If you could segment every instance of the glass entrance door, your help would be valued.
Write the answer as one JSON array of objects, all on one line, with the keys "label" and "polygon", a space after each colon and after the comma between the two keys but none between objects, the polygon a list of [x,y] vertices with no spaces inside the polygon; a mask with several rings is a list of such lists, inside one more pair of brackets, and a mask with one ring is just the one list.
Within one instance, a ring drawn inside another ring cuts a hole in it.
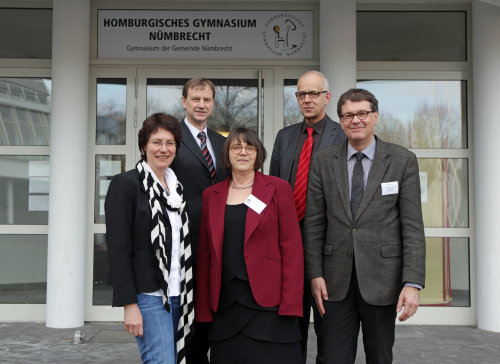
[{"label": "glass entrance door", "polygon": [[[180,120],[184,120],[184,112],[181,101],[182,89],[186,81],[194,77],[204,77],[213,81],[216,87],[215,105],[212,115],[208,122],[209,127],[224,135],[238,125],[254,129],[259,135],[269,153],[272,149],[275,132],[273,117],[274,91],[273,82],[273,70],[241,69],[211,69],[207,70],[195,69],[138,68],[134,67],[112,68],[94,68],[91,84],[95,92],[91,97],[91,117],[89,156],[89,196],[95,196],[89,206],[87,247],[87,307],[85,320],[94,321],[122,321],[124,310],[111,308],[112,289],[107,283],[108,268],[106,244],[104,202],[109,184],[114,175],[133,168],[140,155],[137,145],[137,134],[146,117],[156,112],[165,112],[173,115]],[[283,126],[280,120],[277,129]]]}]

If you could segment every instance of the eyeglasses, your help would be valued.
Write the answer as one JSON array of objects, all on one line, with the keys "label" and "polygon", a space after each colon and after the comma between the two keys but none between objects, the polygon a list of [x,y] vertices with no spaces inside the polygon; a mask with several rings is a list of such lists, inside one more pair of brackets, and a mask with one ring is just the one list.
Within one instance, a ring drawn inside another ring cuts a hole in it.
[{"label": "eyeglasses", "polygon": [[255,153],[256,152],[256,148],[253,146],[249,145],[245,146],[237,145],[233,145],[232,147],[231,145],[231,150],[234,154],[238,154],[242,152],[243,149],[245,149],[247,154],[249,154],[250,155]]},{"label": "eyeglasses", "polygon": [[159,149],[160,148],[164,145],[168,148],[172,148],[176,147],[176,142],[171,140],[167,141],[154,140],[149,142],[154,146],[154,147]]},{"label": "eyeglasses", "polygon": [[369,113],[373,112],[375,112],[371,110],[369,111],[361,111],[355,114],[349,113],[347,113],[341,116],[346,122],[350,122],[353,121],[354,117],[357,116],[360,121],[364,120],[368,117]]},{"label": "eyeglasses", "polygon": [[305,99],[307,95],[308,95],[310,99],[317,99],[322,93],[326,93],[329,91],[310,91],[308,92],[296,92],[295,94],[298,99],[303,100]]}]

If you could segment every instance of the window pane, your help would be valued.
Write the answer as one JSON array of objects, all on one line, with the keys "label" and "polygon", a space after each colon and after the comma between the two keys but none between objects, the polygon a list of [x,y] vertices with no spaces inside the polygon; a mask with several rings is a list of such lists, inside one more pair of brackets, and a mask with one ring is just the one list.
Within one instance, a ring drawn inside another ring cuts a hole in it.
[{"label": "window pane", "polygon": [[424,223],[425,227],[446,227],[460,228],[469,226],[468,193],[468,168],[467,159],[429,159],[418,159],[420,176],[422,208]]},{"label": "window pane", "polygon": [[4,304],[7,303],[11,304],[16,303],[44,304],[46,300],[47,255],[47,235],[0,235],[0,303]]},{"label": "window pane", "polygon": [[358,11],[357,16],[357,61],[466,61],[467,52],[466,47],[466,11],[453,11],[449,12],[439,11],[434,12],[424,11]]},{"label": "window pane", "polygon": [[437,237],[435,238],[426,238],[426,280],[425,287],[420,294],[420,301],[422,305],[436,306],[443,306],[466,307],[470,306],[469,258],[469,243],[467,238],[461,238]]},{"label": "window pane", "polygon": [[112,288],[107,282],[109,270],[107,257],[106,234],[94,234],[94,253],[93,286],[93,305],[112,305]]},{"label": "window pane", "polygon": [[9,156],[5,155],[0,157],[0,224],[43,225],[48,223],[49,178],[49,156]]},{"label": "window pane", "polygon": [[427,148],[449,149],[462,148],[467,148],[466,97],[466,81],[404,81],[375,80],[371,81],[359,81],[357,85],[372,92],[377,98],[379,102],[379,119],[374,132],[383,140],[395,143],[412,149]]},{"label": "window pane", "polygon": [[108,78],[99,78],[97,81],[97,100],[96,129],[96,145],[125,145],[126,141],[126,78],[120,78],[116,79]]},{"label": "window pane", "polygon": [[47,79],[23,78],[0,78],[0,145],[4,145],[45,146],[49,145],[50,110],[51,80]]},{"label": "window pane", "polygon": [[297,79],[284,79],[284,100],[283,109],[284,123],[284,127],[300,122],[304,119],[302,115],[296,99],[295,93],[297,90]]},{"label": "window pane", "polygon": [[125,171],[125,155],[96,155],[95,164],[95,186],[94,209],[94,223],[104,223],[105,221],[104,203],[108,188],[112,178],[114,176]]},{"label": "window pane", "polygon": [[[258,79],[210,79],[215,85],[216,94],[214,108],[211,116],[208,121],[208,126],[226,136],[234,127],[243,126],[257,131],[258,127],[257,93],[258,83]],[[182,89],[188,79],[148,79],[147,84],[147,115],[157,112],[164,112],[173,115],[180,121],[184,119],[185,113],[181,103]]]},{"label": "window pane", "polygon": [[52,47],[52,9],[28,9],[0,8],[0,58],[17,58],[40,59],[51,59]]}]

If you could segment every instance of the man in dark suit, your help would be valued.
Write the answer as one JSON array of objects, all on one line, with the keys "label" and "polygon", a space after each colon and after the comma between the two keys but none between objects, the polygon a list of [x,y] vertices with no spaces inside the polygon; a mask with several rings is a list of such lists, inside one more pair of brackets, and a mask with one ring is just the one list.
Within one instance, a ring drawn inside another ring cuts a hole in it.
[{"label": "man in dark suit", "polygon": [[[212,130],[207,128],[207,120],[210,116],[214,105],[215,93],[215,86],[210,80],[202,78],[195,78],[190,80],[183,86],[182,103],[186,113],[185,119],[181,122],[182,138],[181,145],[171,166],[184,188],[184,195],[187,202],[187,209],[190,221],[190,228],[193,262],[196,262],[199,232],[201,220],[202,194],[205,188],[223,180],[228,176],[220,161],[221,154],[225,140],[223,136]],[[187,364],[199,364],[208,363],[207,355],[209,344],[207,337],[209,327],[207,323],[197,323],[195,327],[195,333],[187,351]]]},{"label": "man in dark suit", "polygon": [[[304,146],[309,138],[308,128],[312,130],[312,146],[309,153],[301,159],[308,158],[317,151],[326,147],[343,142],[346,138],[345,134],[338,123],[331,120],[326,113],[325,109],[331,98],[328,81],[322,73],[315,71],[308,71],[299,78],[296,93],[297,101],[304,118],[302,122],[286,127],[278,132],[273,149],[269,175],[277,176],[289,182],[294,190],[295,201],[301,200],[304,206],[305,195],[307,183],[305,179],[302,199],[295,186],[299,170],[299,164]],[[306,362],[308,333],[311,307],[314,313],[314,327],[317,337],[317,364],[323,363],[322,356],[322,347],[320,317],[315,306],[308,280],[305,280],[303,306],[303,316],[301,320],[301,332],[302,338],[301,345],[304,362]],[[301,231],[303,226],[303,210],[300,214],[300,206],[297,207]]]},{"label": "man in dark suit", "polygon": [[311,286],[322,320],[325,363],[354,363],[360,323],[363,331],[363,340],[367,363],[391,363],[396,314],[404,308],[398,319],[402,322],[415,314],[419,304],[419,290],[423,288],[425,277],[425,241],[421,209],[419,175],[416,156],[403,147],[382,141],[374,135],[374,127],[378,120],[378,102],[374,95],[364,89],[351,89],[342,95],[338,102],[337,111],[348,139],[345,143],[327,148],[315,154],[311,161],[304,227],[304,242],[306,278],[311,279]]}]

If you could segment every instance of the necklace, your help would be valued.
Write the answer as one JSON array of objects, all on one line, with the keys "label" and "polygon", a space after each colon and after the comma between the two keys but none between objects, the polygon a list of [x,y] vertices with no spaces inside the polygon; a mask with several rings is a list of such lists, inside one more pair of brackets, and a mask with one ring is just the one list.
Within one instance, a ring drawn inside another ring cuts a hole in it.
[{"label": "necklace", "polygon": [[233,185],[233,181],[231,178],[230,183],[231,187],[235,188],[236,189],[246,189],[252,187],[254,183],[254,181],[253,181],[250,183],[246,185],[242,186],[237,186]]}]

